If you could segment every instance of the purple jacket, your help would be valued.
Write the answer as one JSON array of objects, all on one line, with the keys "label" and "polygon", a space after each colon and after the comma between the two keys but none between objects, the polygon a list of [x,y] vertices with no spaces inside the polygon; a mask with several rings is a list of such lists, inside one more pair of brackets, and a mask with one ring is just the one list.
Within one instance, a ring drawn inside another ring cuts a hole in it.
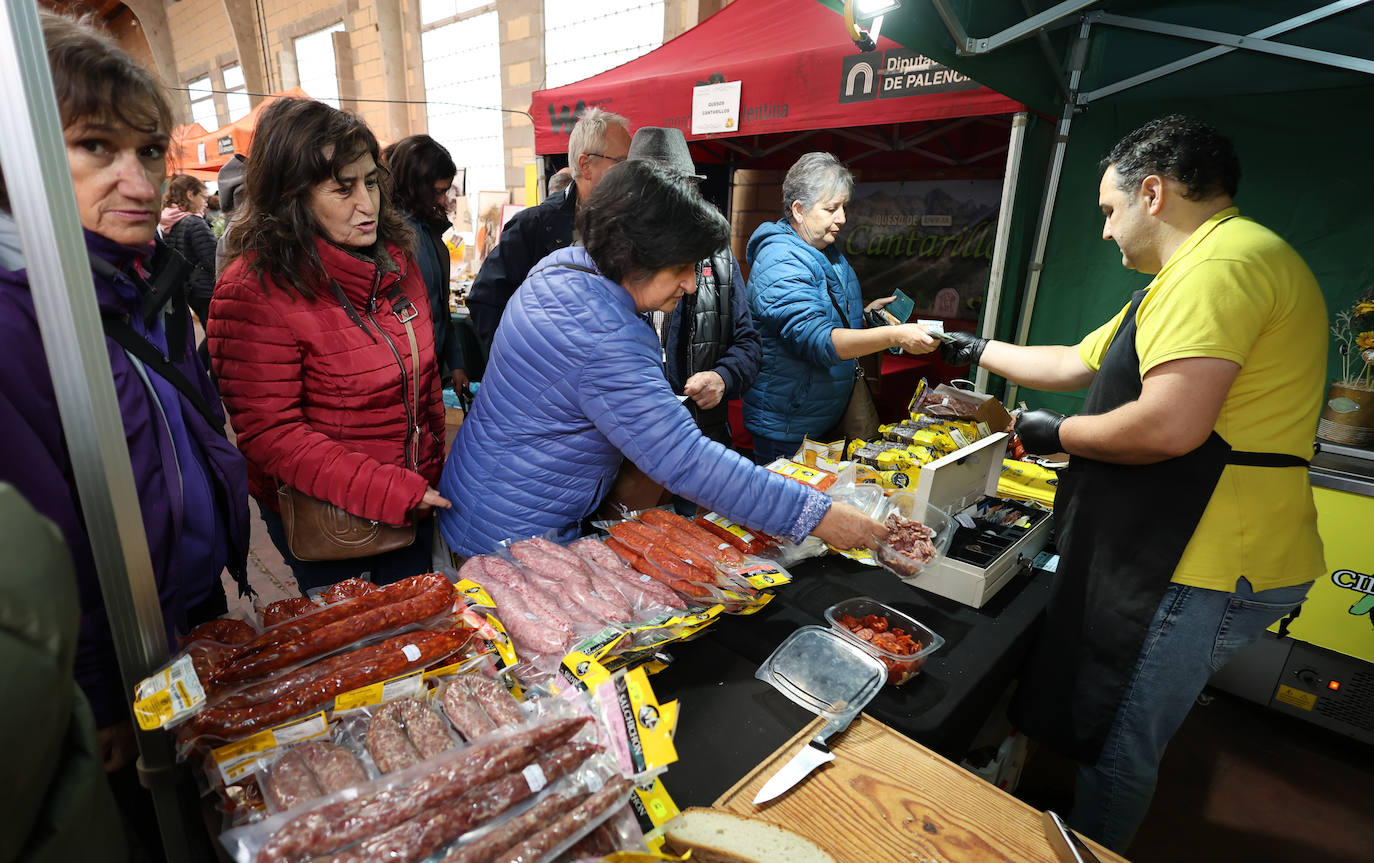
[{"label": "purple jacket", "polygon": [[[186,611],[210,598],[226,565],[245,592],[249,523],[246,469],[241,455],[171,384],[133,360],[109,337],[105,339],[128,445],[169,645],[186,629]],[[0,450],[0,480],[13,484],[39,512],[58,524],[75,561],[81,606],[81,626],[74,674],[91,702],[99,728],[127,718],[131,694],[124,692],[96,570],[25,271],[13,240],[12,222],[2,214],[0,228],[0,344],[5,344],[5,361],[0,366],[0,428],[5,429],[5,445]],[[166,354],[166,338],[162,314],[143,320],[141,281],[128,276],[151,249],[131,249],[86,231],[87,252],[114,267],[92,266],[95,288],[102,316],[126,317],[135,330]],[[194,336],[188,324],[185,349],[174,363],[222,417],[219,399],[194,349]],[[184,299],[173,304],[174,314],[187,315]]]}]

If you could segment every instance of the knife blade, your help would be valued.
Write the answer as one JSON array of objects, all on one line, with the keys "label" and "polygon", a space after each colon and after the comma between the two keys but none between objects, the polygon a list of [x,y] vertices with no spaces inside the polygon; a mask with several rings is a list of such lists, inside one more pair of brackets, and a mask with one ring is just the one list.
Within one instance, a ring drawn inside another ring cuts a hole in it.
[{"label": "knife blade", "polygon": [[770,801],[793,787],[821,765],[835,759],[827,744],[828,739],[848,726],[854,717],[842,708],[842,712],[829,720],[825,726],[765,783],[753,799],[753,803],[757,805]]}]

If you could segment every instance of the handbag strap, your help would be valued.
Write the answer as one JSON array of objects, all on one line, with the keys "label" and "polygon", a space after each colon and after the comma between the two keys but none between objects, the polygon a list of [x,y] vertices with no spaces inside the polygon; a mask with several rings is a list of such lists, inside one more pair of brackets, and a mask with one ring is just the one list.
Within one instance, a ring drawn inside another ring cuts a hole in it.
[{"label": "handbag strap", "polygon": [[421,432],[420,421],[419,380],[419,348],[412,320],[418,316],[418,311],[402,289],[399,281],[389,294],[393,312],[405,328],[409,344],[412,362],[411,387],[411,402],[413,409],[414,424],[412,430],[412,445],[411,450],[414,470],[418,471],[418,452]]},{"label": "handbag strap", "polygon": [[[844,312],[836,300],[834,294],[829,291],[828,285],[824,285],[823,289],[837,312],[845,329],[848,328],[848,321]],[[863,381],[865,378],[865,372],[859,358],[855,358],[855,377],[856,381]]]},{"label": "handbag strap", "polygon": [[217,433],[224,437],[223,421],[216,413],[206,398],[193,385],[188,378],[150,343],[136,332],[125,318],[109,316],[101,318],[105,333],[131,355],[175,387]]}]

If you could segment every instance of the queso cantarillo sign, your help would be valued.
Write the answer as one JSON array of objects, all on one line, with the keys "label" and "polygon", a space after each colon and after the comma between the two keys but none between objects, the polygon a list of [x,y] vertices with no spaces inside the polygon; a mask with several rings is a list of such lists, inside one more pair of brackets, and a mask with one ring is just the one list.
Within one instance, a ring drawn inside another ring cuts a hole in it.
[{"label": "queso cantarillo sign", "polygon": [[889,295],[899,287],[915,301],[916,312],[922,316],[977,320],[986,288],[992,253],[1001,189],[1001,180],[937,180],[856,184],[846,214],[847,222],[836,242],[858,275],[866,300]]}]

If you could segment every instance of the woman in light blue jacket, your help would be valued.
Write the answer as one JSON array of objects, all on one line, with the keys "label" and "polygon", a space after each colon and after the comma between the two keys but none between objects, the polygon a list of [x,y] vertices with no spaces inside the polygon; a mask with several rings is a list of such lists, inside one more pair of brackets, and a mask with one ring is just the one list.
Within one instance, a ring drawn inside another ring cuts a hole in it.
[{"label": "woman in light blue jacket", "polygon": [[884,525],[806,486],[757,467],[725,446],[703,436],[663,375],[663,348],[645,314],[657,310],[671,313],[684,294],[696,290],[696,263],[727,244],[729,225],[700,195],[693,179],[651,161],[630,161],[612,168],[578,211],[577,222],[584,246],[557,250],[537,264],[512,299],[497,329],[483,385],[459,432],[439,487],[454,506],[440,513],[440,528],[452,551],[467,556],[493,551],[501,541],[551,533],[561,542],[577,537],[583,520],[595,511],[625,457],[668,490],[757,530],[799,541],[811,532],[838,547],[871,547],[887,535]]},{"label": "woman in light blue jacket", "polygon": [[[851,173],[830,153],[813,152],[803,155],[788,171],[783,183],[784,218],[759,226],[747,245],[746,258],[751,267],[747,288],[752,316],[763,340],[762,369],[753,387],[744,397],[744,423],[754,439],[755,460],[761,464],[793,454],[804,437],[823,438],[843,416],[856,380],[857,358],[896,346],[916,355],[933,351],[939,344],[917,324],[864,328],[862,295],[856,274],[833,243],[842,227],[853,184]],[[867,309],[881,308],[894,298],[890,297],[872,302]]]}]

